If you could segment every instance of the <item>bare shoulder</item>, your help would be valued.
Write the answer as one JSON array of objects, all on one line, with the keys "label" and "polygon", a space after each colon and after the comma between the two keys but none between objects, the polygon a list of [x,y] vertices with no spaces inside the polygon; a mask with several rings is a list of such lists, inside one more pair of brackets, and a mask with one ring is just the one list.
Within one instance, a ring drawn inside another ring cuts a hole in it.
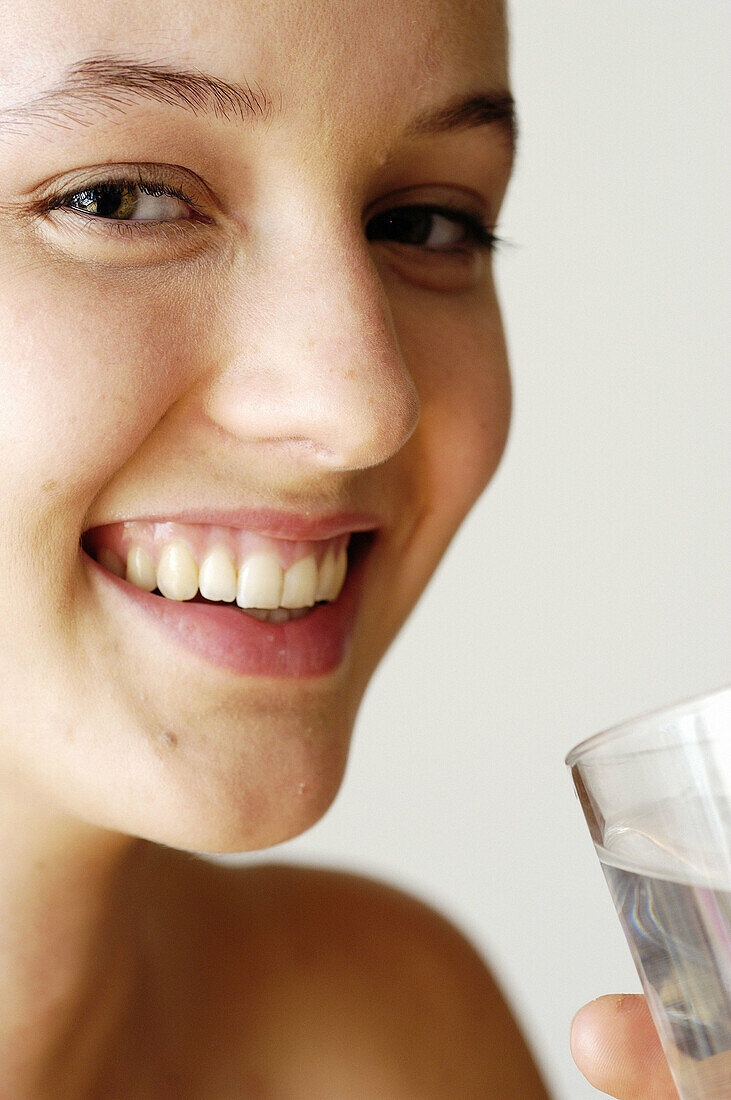
[{"label": "bare shoulder", "polygon": [[547,1095],[513,1015],[494,979],[468,940],[447,920],[424,903],[386,884],[353,874],[276,864],[237,868],[206,864],[193,871],[211,928],[212,963],[219,1013],[224,1002],[241,1021],[242,1049],[261,1080],[277,1080],[276,1096],[300,1096],[306,1079],[310,1096],[322,1098],[352,1095],[398,1100],[452,1097],[512,1100],[546,1100]]}]

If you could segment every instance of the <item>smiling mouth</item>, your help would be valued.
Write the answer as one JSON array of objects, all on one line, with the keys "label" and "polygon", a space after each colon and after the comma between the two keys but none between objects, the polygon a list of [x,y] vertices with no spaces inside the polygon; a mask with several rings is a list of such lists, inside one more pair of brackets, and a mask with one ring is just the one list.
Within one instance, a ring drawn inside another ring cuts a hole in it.
[{"label": "smiling mouth", "polygon": [[309,615],[317,606],[338,601],[350,566],[365,555],[375,536],[374,530],[349,532],[325,539],[308,541],[271,538],[237,528],[165,522],[127,521],[87,530],[81,537],[82,548],[102,567],[135,587],[166,601],[233,605],[246,615],[273,624],[283,624]]}]

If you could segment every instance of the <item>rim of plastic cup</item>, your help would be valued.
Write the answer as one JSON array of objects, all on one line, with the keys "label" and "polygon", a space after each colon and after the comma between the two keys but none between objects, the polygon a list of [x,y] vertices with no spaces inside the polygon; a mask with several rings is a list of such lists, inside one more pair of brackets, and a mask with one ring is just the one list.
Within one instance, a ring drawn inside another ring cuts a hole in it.
[{"label": "rim of plastic cup", "polygon": [[635,732],[639,727],[651,722],[656,726],[699,708],[727,695],[731,696],[731,684],[696,696],[662,708],[646,712],[635,717],[621,722],[595,734],[579,743],[570,750],[565,759],[565,764],[569,767],[573,767],[581,757],[606,744],[619,740],[623,737]]}]

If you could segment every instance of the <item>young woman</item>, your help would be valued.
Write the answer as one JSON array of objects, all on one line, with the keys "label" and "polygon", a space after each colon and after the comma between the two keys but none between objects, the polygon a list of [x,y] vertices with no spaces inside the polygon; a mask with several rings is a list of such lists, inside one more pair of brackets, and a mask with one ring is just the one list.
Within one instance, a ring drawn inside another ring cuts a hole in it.
[{"label": "young woman", "polygon": [[[370,881],[300,868],[223,869],[190,854],[262,849],[307,829],[330,805],[342,777],[353,720],[367,681],[501,457],[511,411],[508,369],[489,259],[510,170],[513,132],[503,9],[497,1],[183,0],[77,5],[61,0],[18,6],[5,1],[0,58],[0,549],[0,1096],[3,1100],[288,1097],[542,1097],[546,1094],[508,1007],[474,951],[452,927],[417,902]],[[592,1079],[619,1097],[644,1095],[656,1048],[640,1001],[610,1020],[612,1004],[593,1005],[575,1027],[575,1050]]]}]

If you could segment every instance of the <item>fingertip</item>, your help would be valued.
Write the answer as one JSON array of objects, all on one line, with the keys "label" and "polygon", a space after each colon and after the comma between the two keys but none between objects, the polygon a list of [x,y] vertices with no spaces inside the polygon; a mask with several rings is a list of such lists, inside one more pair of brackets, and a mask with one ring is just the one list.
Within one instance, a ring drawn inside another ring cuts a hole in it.
[{"label": "fingertip", "polygon": [[606,994],[598,997],[581,1007],[575,1014],[571,1022],[571,1032],[575,1025],[581,1026],[605,1020],[608,1014],[623,1014],[635,1011],[646,1012],[646,1000],[642,994],[635,994],[622,993],[618,994]]},{"label": "fingertip", "polygon": [[643,995],[637,994],[603,995],[579,1009],[572,1020],[570,1032],[570,1047],[574,1062],[590,1083],[601,1091],[629,1097],[650,1096],[677,1096]]},{"label": "fingertip", "polygon": [[641,1011],[645,1010],[644,999],[641,995],[619,994],[606,994],[581,1007],[572,1020],[570,1034],[570,1048],[573,1059],[579,1069],[595,1087],[600,1087],[617,1074],[621,1065],[625,1065],[628,1054],[626,1025],[627,1015],[637,1008]]},{"label": "fingertip", "polygon": [[603,1033],[602,1026],[607,1020],[607,1011],[616,1012],[624,995],[603,995],[581,1007],[572,1018],[570,1029],[570,1047],[572,1056],[578,1067],[586,1074],[586,1067],[591,1067],[602,1057],[600,1048],[603,1043]]}]

